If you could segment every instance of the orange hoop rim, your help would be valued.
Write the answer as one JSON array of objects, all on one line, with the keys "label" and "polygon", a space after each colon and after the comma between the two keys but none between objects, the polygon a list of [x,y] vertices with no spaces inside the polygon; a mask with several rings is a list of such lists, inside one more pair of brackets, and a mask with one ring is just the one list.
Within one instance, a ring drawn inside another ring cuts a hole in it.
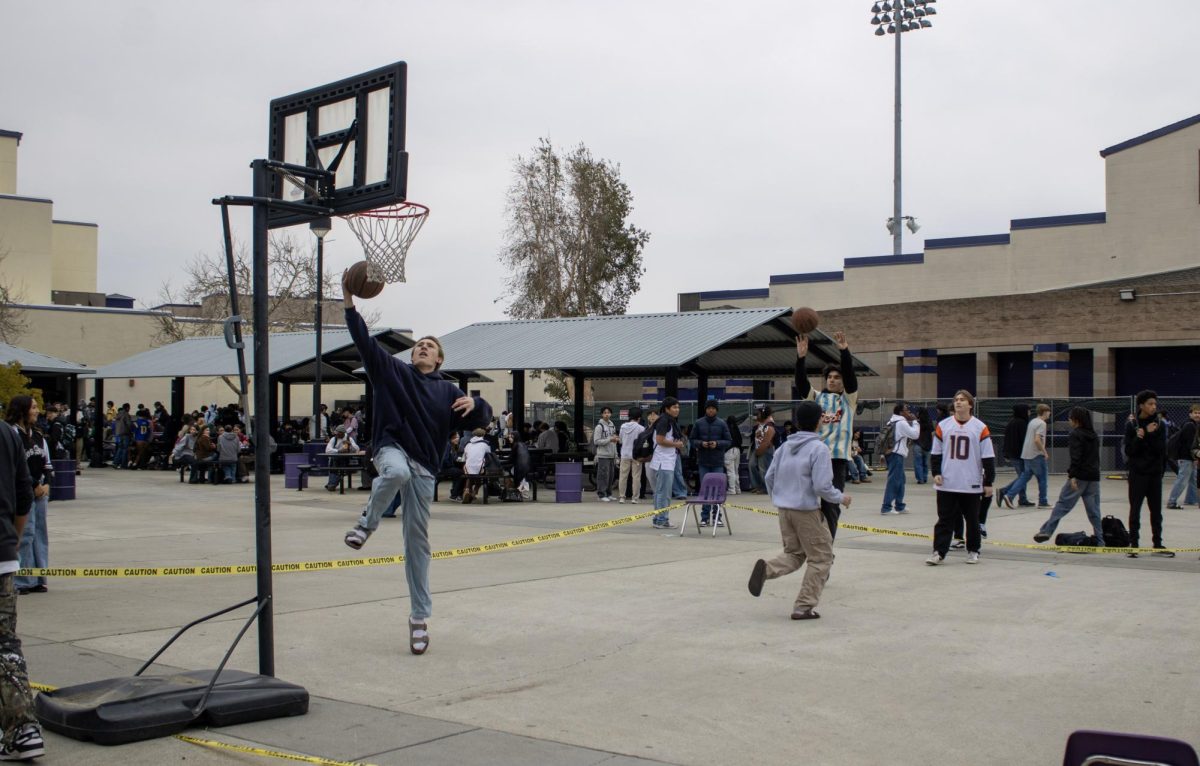
[{"label": "orange hoop rim", "polygon": [[346,214],[340,217],[347,219],[359,217],[383,219],[404,219],[426,217],[430,212],[429,207],[421,203],[407,201],[393,205],[369,210]]}]

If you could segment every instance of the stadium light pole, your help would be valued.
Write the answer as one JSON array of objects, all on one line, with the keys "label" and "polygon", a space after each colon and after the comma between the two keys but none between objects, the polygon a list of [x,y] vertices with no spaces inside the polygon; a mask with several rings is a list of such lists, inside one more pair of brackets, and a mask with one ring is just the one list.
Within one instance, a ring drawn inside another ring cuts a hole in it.
[{"label": "stadium light pole", "polygon": [[310,229],[317,238],[316,279],[316,293],[314,331],[315,329],[315,369],[313,391],[313,415],[312,436],[313,440],[322,440],[320,408],[321,401],[322,365],[322,313],[323,291],[323,245],[324,239],[331,229],[331,219],[327,216],[310,221]]},{"label": "stadium light pole", "polygon": [[[932,24],[928,17],[936,14],[935,0],[886,0],[882,3],[877,2],[871,7],[876,36],[894,35],[894,146],[893,215],[888,221],[887,227],[893,237],[893,255],[902,254],[902,233],[906,219],[902,214],[901,107],[901,41],[903,33],[931,28]],[[907,217],[909,228],[915,233],[913,218]]]}]

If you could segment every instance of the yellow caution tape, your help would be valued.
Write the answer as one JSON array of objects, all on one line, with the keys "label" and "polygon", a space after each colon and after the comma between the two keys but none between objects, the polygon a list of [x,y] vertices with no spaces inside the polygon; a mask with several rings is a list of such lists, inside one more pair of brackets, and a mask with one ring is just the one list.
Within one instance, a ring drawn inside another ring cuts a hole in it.
[{"label": "yellow caution tape", "polygon": [[[32,568],[19,570],[16,575],[34,577],[91,578],[159,577],[255,574],[258,566],[252,564],[235,565],[164,567],[97,567],[75,568]],[[431,554],[432,559],[447,559],[481,554],[527,546],[597,532],[648,518],[664,511],[653,510],[574,528],[484,545],[436,551]],[[272,572],[283,573],[340,569],[401,564],[406,558],[402,555],[385,556],[304,562],[277,563],[272,565]],[[666,511],[682,507],[680,503],[667,507]]]},{"label": "yellow caution tape", "polygon": [[[1200,548],[1137,548],[1070,546],[1060,546],[1040,544],[1028,544],[983,540],[985,544],[990,546],[1055,552],[1086,553],[1117,553],[1126,554],[1131,553],[1148,554],[1169,552],[1176,553],[1200,552]],[[840,522],[838,528],[881,535],[915,538],[932,541],[934,535],[907,531]],[[777,517],[778,511],[730,504],[726,507]]]}]

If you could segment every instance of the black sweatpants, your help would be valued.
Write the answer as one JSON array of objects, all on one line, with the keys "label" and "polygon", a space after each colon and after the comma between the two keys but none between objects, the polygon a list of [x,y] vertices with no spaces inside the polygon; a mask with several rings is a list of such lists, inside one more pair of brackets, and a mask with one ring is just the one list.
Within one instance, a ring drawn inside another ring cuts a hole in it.
[{"label": "black sweatpants", "polygon": [[938,519],[934,532],[934,550],[944,558],[948,553],[950,544],[955,528],[965,519],[966,547],[969,552],[978,552],[981,548],[981,536],[979,526],[979,518],[981,495],[972,493],[962,493],[946,491],[936,491]]},{"label": "black sweatpants", "polygon": [[1142,501],[1145,501],[1149,509],[1153,547],[1163,547],[1162,536],[1162,491],[1163,473],[1145,474],[1130,471],[1128,478],[1128,489],[1130,506],[1129,519],[1129,532],[1131,540],[1131,547],[1139,547],[1139,537]]},{"label": "black sweatpants", "polygon": [[[836,537],[837,530],[841,512],[842,505],[821,500],[821,509],[831,533],[831,537]],[[847,459],[832,459],[833,478],[832,483],[839,490],[844,491],[847,473]]]},{"label": "black sweatpants", "polygon": [[[980,495],[979,519],[979,523],[981,527],[986,525],[989,510],[992,504],[993,496],[986,496]],[[959,540],[963,540],[964,524],[963,519],[960,517],[956,525],[954,533],[954,539]]]}]

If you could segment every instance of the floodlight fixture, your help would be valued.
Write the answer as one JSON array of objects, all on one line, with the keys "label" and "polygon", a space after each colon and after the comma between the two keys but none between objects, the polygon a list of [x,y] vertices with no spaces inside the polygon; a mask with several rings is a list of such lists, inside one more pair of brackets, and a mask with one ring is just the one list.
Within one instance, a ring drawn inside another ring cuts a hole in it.
[{"label": "floodlight fixture", "polygon": [[1121,289],[1119,292],[1119,297],[1121,301],[1131,302],[1136,300],[1136,293],[1134,289]]},{"label": "floodlight fixture", "polygon": [[322,217],[314,219],[310,222],[309,227],[312,232],[319,240],[323,240],[326,235],[331,231],[332,225],[330,217]]}]

